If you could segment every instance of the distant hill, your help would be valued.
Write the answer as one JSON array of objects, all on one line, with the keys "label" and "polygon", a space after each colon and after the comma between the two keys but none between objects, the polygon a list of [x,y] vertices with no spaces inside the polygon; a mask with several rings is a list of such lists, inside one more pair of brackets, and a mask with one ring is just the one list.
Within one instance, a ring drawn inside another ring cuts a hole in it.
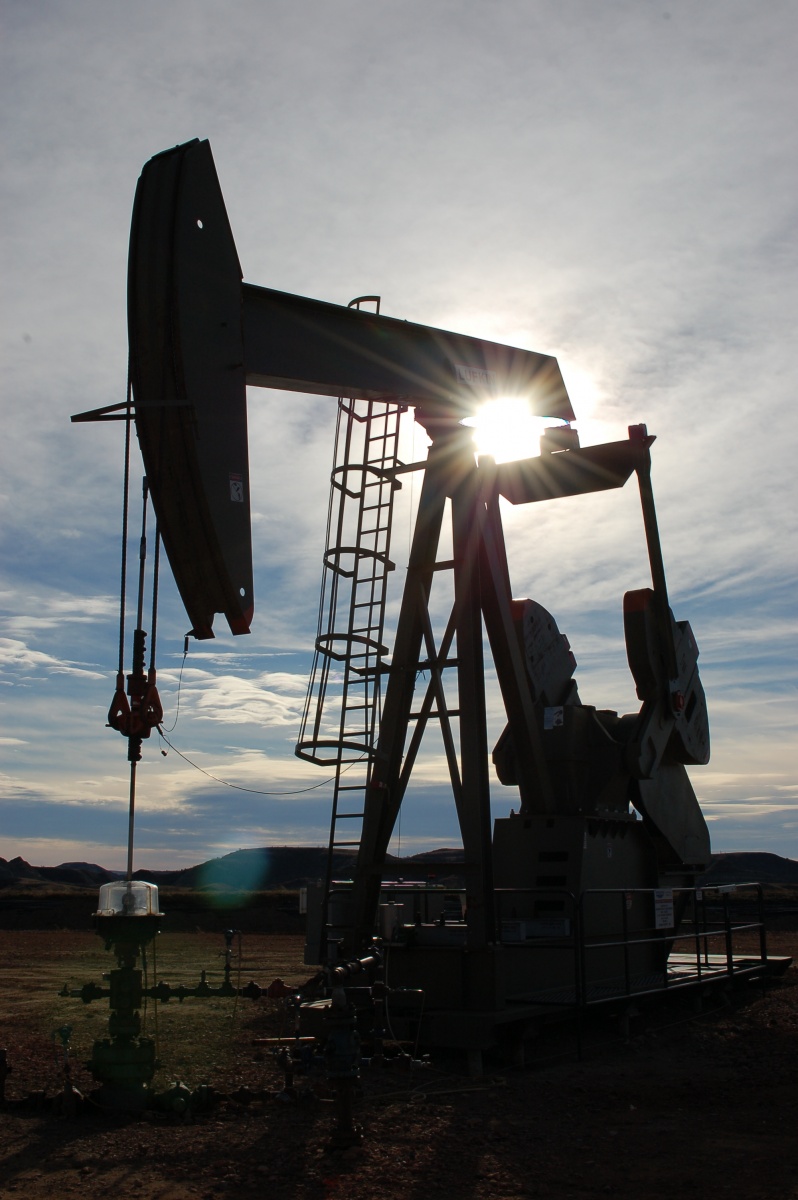
[{"label": "distant hill", "polygon": [[40,879],[39,870],[30,866],[22,857],[18,857],[8,862],[0,857],[0,886],[10,882],[14,882],[25,879]]},{"label": "distant hill", "polygon": [[[184,888],[194,890],[206,888],[232,888],[248,891],[297,888],[308,882],[323,879],[327,869],[327,850],[323,847],[288,846],[238,850],[192,867],[170,871],[136,870],[133,878],[154,883],[161,888]],[[32,885],[54,884],[94,889],[102,884],[124,877],[124,872],[114,871],[87,862],[67,862],[54,867],[33,867],[20,857],[9,862],[0,858],[0,888],[27,882]],[[462,851],[457,849],[442,849],[404,858],[386,857],[386,872],[396,878],[425,879],[431,872],[441,881],[457,872],[457,862],[462,859]],[[334,857],[333,872],[335,877],[348,878],[351,874],[355,851],[341,851]]]},{"label": "distant hill", "polygon": [[[285,888],[293,890],[307,882],[323,878],[326,872],[327,849],[322,847],[288,846],[238,850],[195,866],[175,871],[136,871],[133,877],[157,884],[161,888],[212,889],[216,887],[255,891]],[[706,884],[753,882],[774,886],[798,886],[798,861],[763,852],[736,852],[714,855],[702,882]],[[106,882],[125,877],[123,872],[111,871],[96,864],[71,862],[54,867],[34,867],[19,857],[8,862],[0,857],[0,889],[27,883],[31,886],[53,885],[94,889]],[[457,875],[463,852],[458,849],[443,848],[402,858],[387,856],[385,874],[408,879],[433,877],[440,882],[451,882]],[[355,852],[341,851],[334,858],[334,875],[345,878],[351,875]]]},{"label": "distant hill", "polygon": [[[174,872],[138,872],[135,876],[156,883],[160,886],[200,888],[215,885],[233,886],[249,890],[277,887],[296,888],[310,881],[324,878],[327,868],[327,849],[323,847],[300,847],[292,846],[239,850],[197,866]],[[441,849],[403,858],[386,855],[386,874],[408,878],[426,878],[433,867],[436,877],[456,871],[458,861],[462,861],[462,849]],[[351,875],[355,856],[355,851],[340,851],[333,858],[333,877],[347,878]]]},{"label": "distant hill", "polygon": [[[263,890],[276,887],[293,888],[325,875],[327,852],[323,847],[292,847],[270,847],[238,850],[195,866],[175,871],[136,871],[135,878],[155,883],[160,887],[184,887],[193,889],[216,886],[235,887],[244,890]],[[335,859],[336,872],[350,872],[354,852],[341,852]]]},{"label": "distant hill", "polygon": [[56,882],[94,888],[104,883],[124,877],[124,872],[116,872],[108,870],[95,864],[81,863],[65,863],[55,867],[43,867],[37,869],[43,878]]},{"label": "distant hill", "polygon": [[747,882],[757,882],[765,885],[798,886],[798,861],[765,852],[733,852],[713,855],[711,864],[702,881],[707,884],[718,885]]}]

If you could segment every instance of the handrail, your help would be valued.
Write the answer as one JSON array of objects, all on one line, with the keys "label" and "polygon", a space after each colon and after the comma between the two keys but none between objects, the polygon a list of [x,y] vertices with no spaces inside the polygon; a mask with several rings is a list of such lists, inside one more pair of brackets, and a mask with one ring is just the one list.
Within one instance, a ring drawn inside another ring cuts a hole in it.
[{"label": "handrail", "polygon": [[[517,944],[501,936],[506,919],[535,920],[531,915],[506,917],[506,898],[557,897],[563,901],[562,916],[570,921],[570,929],[560,935],[529,937],[521,945],[545,946],[552,951],[572,951],[574,959],[572,1001],[542,995],[531,1003],[578,1008],[684,988],[759,973],[768,961],[762,885],[753,881],[736,884],[662,888],[588,888],[577,896],[565,888],[496,888],[498,939],[507,947]],[[652,971],[634,973],[634,960],[645,946],[660,946],[663,952],[659,983],[652,983]],[[596,919],[596,899],[618,897],[620,917],[605,916],[602,923],[612,928],[591,932]],[[594,965],[600,955],[619,952],[621,965],[618,977],[596,976]],[[756,919],[744,913],[736,920],[730,904],[731,896],[749,892],[756,903]],[[634,928],[629,917],[636,897],[650,897],[652,911],[641,923],[639,907]],[[759,931],[758,952],[740,953],[739,936]],[[673,924],[665,925],[669,909],[660,910],[660,924],[654,907],[658,898],[663,905],[670,906]],[[712,951],[713,939],[722,943],[722,952]]]}]

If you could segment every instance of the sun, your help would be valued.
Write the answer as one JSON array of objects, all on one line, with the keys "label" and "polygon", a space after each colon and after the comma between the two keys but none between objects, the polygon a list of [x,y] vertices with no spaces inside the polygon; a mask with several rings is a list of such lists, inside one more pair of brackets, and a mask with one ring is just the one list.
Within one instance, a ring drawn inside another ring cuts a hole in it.
[{"label": "sun", "polygon": [[526,399],[520,398],[500,398],[485,402],[473,417],[466,419],[463,424],[474,428],[474,440],[478,454],[491,456],[498,463],[533,457],[540,454],[540,438],[544,428],[560,426],[565,423],[554,418],[545,418],[533,415]]}]

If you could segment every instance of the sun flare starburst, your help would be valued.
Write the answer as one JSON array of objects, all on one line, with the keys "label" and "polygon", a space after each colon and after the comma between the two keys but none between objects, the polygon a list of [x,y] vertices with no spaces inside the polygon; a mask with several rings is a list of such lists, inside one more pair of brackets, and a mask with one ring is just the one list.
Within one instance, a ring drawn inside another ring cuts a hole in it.
[{"label": "sun flare starburst", "polygon": [[498,463],[537,456],[540,452],[540,438],[545,428],[562,426],[564,422],[551,418],[545,418],[533,415],[525,398],[497,398],[484,403],[473,417],[466,420],[464,424],[474,429],[474,441],[478,454],[491,456]]}]

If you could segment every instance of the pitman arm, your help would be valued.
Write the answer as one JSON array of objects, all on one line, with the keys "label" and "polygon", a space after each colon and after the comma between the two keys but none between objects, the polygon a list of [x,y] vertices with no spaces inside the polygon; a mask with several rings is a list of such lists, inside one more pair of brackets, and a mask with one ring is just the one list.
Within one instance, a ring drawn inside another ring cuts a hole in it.
[{"label": "pitman arm", "polygon": [[644,425],[629,427],[630,440],[645,444],[645,452],[638,457],[635,467],[638,478],[653,588],[629,592],[624,596],[624,624],[629,665],[635,680],[638,698],[644,702],[627,751],[627,765],[637,779],[652,779],[666,755],[672,763],[703,765],[709,761],[709,727],[705,695],[697,669],[698,649],[688,622],[676,622],[670,609],[651,481],[650,437]]},{"label": "pitman arm", "polygon": [[674,673],[666,670],[654,593],[650,588],[626,593],[624,597],[624,623],[629,664],[636,684],[637,694],[643,705],[627,749],[627,765],[637,779],[651,779],[667,754],[672,762],[697,765],[709,762],[709,728],[706,701],[697,666],[698,650],[689,622],[676,622],[668,609],[667,645],[672,649]]}]

